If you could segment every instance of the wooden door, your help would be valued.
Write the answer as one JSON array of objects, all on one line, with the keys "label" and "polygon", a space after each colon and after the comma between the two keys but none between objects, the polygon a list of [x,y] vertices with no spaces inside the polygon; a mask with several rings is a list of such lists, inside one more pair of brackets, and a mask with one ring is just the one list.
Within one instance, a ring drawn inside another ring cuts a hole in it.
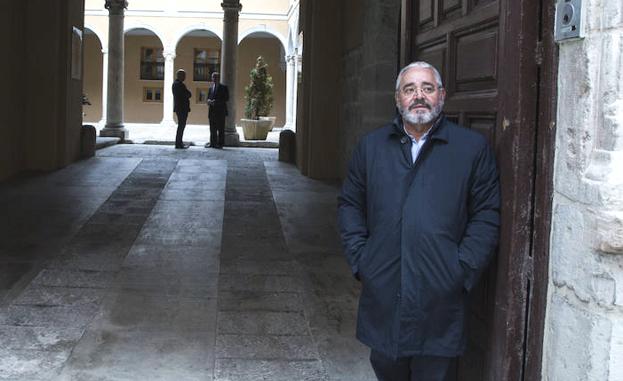
[{"label": "wooden door", "polygon": [[502,189],[502,228],[497,256],[472,293],[468,319],[469,339],[467,353],[458,360],[450,380],[465,381],[535,380],[539,379],[547,281],[548,238],[550,220],[552,165],[554,135],[552,126],[555,92],[554,46],[550,32],[553,9],[546,0],[403,0],[401,35],[401,64],[421,60],[429,62],[440,70],[447,93],[444,111],[451,120],[485,135],[496,150]]}]

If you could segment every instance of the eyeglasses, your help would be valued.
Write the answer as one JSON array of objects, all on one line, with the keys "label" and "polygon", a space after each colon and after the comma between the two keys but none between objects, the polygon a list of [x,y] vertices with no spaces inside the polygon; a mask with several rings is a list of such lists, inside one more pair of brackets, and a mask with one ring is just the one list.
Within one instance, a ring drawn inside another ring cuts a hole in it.
[{"label": "eyeglasses", "polygon": [[410,97],[412,96],[418,91],[425,95],[431,95],[435,93],[437,89],[438,88],[432,85],[425,85],[419,88],[413,85],[403,87],[400,91],[403,96]]}]

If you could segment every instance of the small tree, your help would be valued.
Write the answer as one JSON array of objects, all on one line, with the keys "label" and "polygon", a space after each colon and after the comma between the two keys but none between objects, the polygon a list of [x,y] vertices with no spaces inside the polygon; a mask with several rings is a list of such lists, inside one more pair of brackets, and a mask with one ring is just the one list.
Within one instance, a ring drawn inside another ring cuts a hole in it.
[{"label": "small tree", "polygon": [[250,81],[249,85],[245,87],[245,98],[246,102],[245,111],[245,118],[250,119],[259,119],[260,116],[267,116],[272,109],[273,97],[272,91],[273,87],[272,77],[268,74],[267,69],[268,66],[265,62],[261,55],[257,59],[255,67],[250,72]]}]

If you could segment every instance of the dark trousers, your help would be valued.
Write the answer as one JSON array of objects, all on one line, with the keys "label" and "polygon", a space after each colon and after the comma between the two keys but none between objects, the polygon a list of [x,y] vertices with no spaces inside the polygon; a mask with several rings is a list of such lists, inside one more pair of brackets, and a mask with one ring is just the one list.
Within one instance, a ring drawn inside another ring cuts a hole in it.
[{"label": "dark trousers", "polygon": [[177,134],[176,132],[175,146],[178,147],[182,147],[183,145],[183,133],[186,125],[188,114],[187,112],[176,112],[177,117],[178,121]]},{"label": "dark trousers", "polygon": [[422,356],[404,357],[396,359],[386,356],[379,352],[372,350],[370,357],[370,362],[379,381],[444,381],[454,358],[431,356]]},{"label": "dark trousers", "polygon": [[209,117],[210,131],[210,145],[213,147],[219,147],[217,146],[223,147],[225,140],[225,131],[224,133],[225,125],[225,116],[213,116]]}]

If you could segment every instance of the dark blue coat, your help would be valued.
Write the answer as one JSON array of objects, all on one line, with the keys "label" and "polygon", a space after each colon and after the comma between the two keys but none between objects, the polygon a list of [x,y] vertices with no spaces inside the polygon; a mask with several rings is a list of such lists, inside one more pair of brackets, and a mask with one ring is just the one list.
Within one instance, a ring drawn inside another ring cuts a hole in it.
[{"label": "dark blue coat", "polygon": [[190,103],[191,93],[182,81],[176,79],[172,85],[172,89],[174,100],[174,112],[179,113],[186,113],[190,112]]},{"label": "dark blue coat", "polygon": [[340,230],[346,256],[354,275],[363,282],[358,314],[357,337],[366,345],[389,356],[400,357],[417,355],[456,356],[463,352],[466,342],[465,328],[467,295],[490,260],[498,241],[500,200],[498,176],[494,155],[483,136],[453,123],[442,117],[431,130],[416,162],[412,164],[410,139],[405,135],[400,118],[364,136],[355,149],[339,200],[338,215]]}]

